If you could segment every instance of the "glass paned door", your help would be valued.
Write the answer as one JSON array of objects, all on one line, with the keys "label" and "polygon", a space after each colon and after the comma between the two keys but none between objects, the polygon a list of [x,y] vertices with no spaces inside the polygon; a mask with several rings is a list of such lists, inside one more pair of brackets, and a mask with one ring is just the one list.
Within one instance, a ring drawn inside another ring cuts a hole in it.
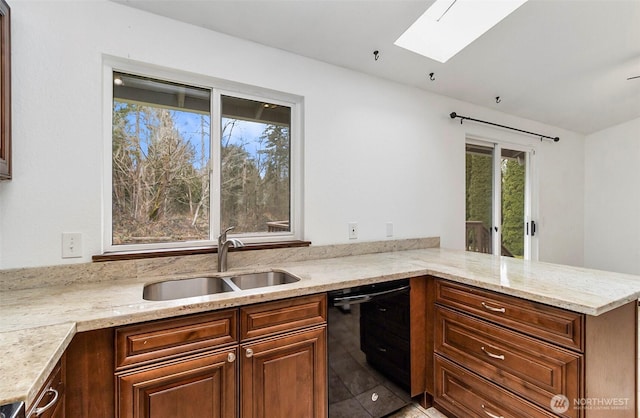
[{"label": "glass paned door", "polygon": [[531,258],[531,236],[530,232],[531,206],[531,188],[529,184],[530,160],[531,151],[492,143],[468,142],[466,148],[466,250],[527,259]]},{"label": "glass paned door", "polygon": [[501,180],[501,248],[502,254],[519,258],[524,258],[525,242],[525,200],[526,178],[526,153],[522,151],[518,151],[502,148],[500,164]]},{"label": "glass paned door", "polygon": [[470,144],[466,144],[466,250],[485,253],[493,253],[492,247],[493,215],[493,147]]}]

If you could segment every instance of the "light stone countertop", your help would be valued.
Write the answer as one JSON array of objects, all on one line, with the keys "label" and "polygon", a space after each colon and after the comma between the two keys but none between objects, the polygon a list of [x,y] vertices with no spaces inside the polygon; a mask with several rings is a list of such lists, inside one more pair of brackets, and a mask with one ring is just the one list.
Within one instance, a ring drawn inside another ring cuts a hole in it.
[{"label": "light stone countertop", "polygon": [[[299,282],[271,287],[159,302],[142,300],[142,290],[145,284],[165,280],[167,276],[140,278],[120,278],[108,281],[75,282],[34,288],[3,291],[0,309],[0,375],[4,377],[0,382],[0,404],[21,400],[29,404],[76,332],[85,331],[254,303],[322,292],[369,283],[426,275],[431,275],[591,315],[598,315],[637,299],[640,294],[640,276],[629,275],[452,250],[432,248],[290,262],[279,262],[272,265],[273,269],[284,270],[300,278]],[[246,268],[235,270],[231,268],[228,274],[252,271]],[[208,270],[195,275],[216,274]],[[194,277],[193,273],[176,277]]]}]

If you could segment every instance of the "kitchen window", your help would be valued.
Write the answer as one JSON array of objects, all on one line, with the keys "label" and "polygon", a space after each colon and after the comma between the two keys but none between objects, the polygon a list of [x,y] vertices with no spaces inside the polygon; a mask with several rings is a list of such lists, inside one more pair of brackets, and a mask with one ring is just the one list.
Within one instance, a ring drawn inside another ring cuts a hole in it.
[{"label": "kitchen window", "polygon": [[301,101],[299,97],[209,78],[116,63],[105,67],[105,95],[108,99],[109,132],[105,186],[105,252],[214,246],[218,233],[228,227],[235,227],[231,235],[248,243],[301,240],[301,160],[300,115]]}]

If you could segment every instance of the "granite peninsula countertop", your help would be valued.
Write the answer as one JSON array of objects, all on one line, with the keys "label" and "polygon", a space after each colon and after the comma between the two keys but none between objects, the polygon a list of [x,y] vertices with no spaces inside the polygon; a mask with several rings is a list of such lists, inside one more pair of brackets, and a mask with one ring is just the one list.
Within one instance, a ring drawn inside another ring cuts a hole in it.
[{"label": "granite peninsula countertop", "polygon": [[[2,291],[0,307],[0,372],[3,378],[0,382],[0,404],[23,400],[29,404],[76,333],[91,330],[261,302],[334,290],[369,283],[387,281],[424,275],[430,275],[590,315],[599,315],[637,299],[640,295],[640,276],[630,275],[453,250],[429,248],[290,262],[278,262],[271,265],[272,269],[283,270],[300,278],[296,283],[168,301],[153,302],[142,300],[142,290],[145,284],[169,279],[167,275],[136,278],[119,277],[115,280],[75,282],[58,285],[49,284],[33,288]],[[249,268],[234,269],[231,260],[229,274],[253,271]],[[171,279],[193,277],[192,273],[170,276]],[[201,271],[198,276],[217,273]]]}]

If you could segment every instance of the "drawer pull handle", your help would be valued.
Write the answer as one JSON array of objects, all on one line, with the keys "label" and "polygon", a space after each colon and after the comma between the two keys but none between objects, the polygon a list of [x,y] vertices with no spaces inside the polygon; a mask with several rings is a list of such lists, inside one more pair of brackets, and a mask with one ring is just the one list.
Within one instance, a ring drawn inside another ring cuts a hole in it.
[{"label": "drawer pull handle", "polygon": [[230,363],[234,362],[236,360],[236,356],[235,353],[228,353],[227,360]]},{"label": "drawer pull handle", "polygon": [[253,350],[249,348],[250,349],[246,349],[245,355],[247,358],[251,358],[254,354]]},{"label": "drawer pull handle", "polygon": [[488,411],[487,410],[484,404],[481,405],[483,412],[489,416],[489,417],[494,418],[504,418],[504,416],[500,415],[496,415]]},{"label": "drawer pull handle", "polygon": [[387,352],[387,349],[383,347],[379,347],[376,349],[380,352],[385,353]]},{"label": "drawer pull handle", "polygon": [[498,308],[494,307],[491,306],[484,302],[481,302],[482,306],[486,309],[494,312],[498,312],[505,313],[506,311],[507,310],[503,307]]},{"label": "drawer pull handle", "polygon": [[50,402],[44,406],[36,409],[33,416],[39,416],[49,409],[55,405],[58,399],[59,394],[57,390],[51,387],[44,392],[47,393],[53,393],[54,396]]},{"label": "drawer pull handle", "polygon": [[485,349],[485,347],[481,347],[481,350],[490,357],[493,358],[501,360],[505,360],[505,356],[504,355],[500,355],[494,354]]},{"label": "drawer pull handle", "polygon": [[385,308],[380,307],[378,308],[379,312],[385,312],[388,310]]}]

